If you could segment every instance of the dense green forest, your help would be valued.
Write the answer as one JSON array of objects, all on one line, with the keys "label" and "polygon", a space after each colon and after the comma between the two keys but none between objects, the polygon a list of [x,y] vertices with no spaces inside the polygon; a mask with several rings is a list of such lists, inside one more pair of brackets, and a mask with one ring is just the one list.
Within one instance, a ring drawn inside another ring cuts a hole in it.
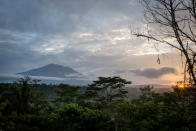
[{"label": "dense green forest", "polygon": [[126,99],[127,93],[126,86],[132,83],[119,77],[102,77],[85,87],[65,85],[67,84],[54,85],[38,84],[38,81],[26,77],[10,84],[0,84],[0,130],[5,131],[9,130],[24,131],[34,131],[47,130],[51,131],[55,130],[74,131],[92,131],[90,130],[99,131],[196,131],[196,87],[190,87],[182,88],[174,87],[174,92],[157,93],[153,92],[151,85],[140,89],[141,93],[137,99],[130,100]]}]

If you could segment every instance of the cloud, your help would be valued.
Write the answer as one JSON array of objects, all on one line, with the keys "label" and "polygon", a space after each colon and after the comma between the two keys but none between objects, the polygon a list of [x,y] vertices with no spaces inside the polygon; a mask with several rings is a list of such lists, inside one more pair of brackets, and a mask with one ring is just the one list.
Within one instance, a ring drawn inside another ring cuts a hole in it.
[{"label": "cloud", "polygon": [[[141,8],[135,0],[66,0],[19,0],[15,1],[11,0],[0,0],[0,62],[0,73],[12,73],[21,72],[33,68],[43,66],[49,63],[54,63],[72,67],[84,74],[95,77],[109,74],[114,70],[120,69],[124,70],[142,68],[156,68],[156,55],[151,55],[155,49],[150,48],[145,39],[137,39],[130,34],[130,24],[139,27],[144,25],[140,21],[142,17]],[[171,66],[168,62],[165,66]]]},{"label": "cloud", "polygon": [[[0,0],[0,17],[1,15],[0,24],[0,28],[14,30],[18,30],[26,32],[33,32],[52,33],[56,32],[57,33],[71,33],[76,30],[88,28],[92,29],[101,28],[105,28],[109,25],[111,25],[111,21],[114,21],[114,19],[119,19],[121,20],[114,24],[125,24],[121,19],[127,18],[126,22],[130,20],[126,16],[137,17],[138,19],[138,15],[134,15],[133,11],[134,12],[138,12],[139,6],[135,7],[130,4],[130,0],[125,0],[121,1],[117,0],[99,0],[101,1],[93,0],[51,0],[19,0],[15,1],[11,0]],[[131,1],[135,4],[136,2]]]},{"label": "cloud", "polygon": [[158,78],[164,75],[169,74],[177,74],[177,70],[174,68],[168,67],[164,67],[159,69],[150,68],[142,69],[143,70],[139,69],[131,70],[129,71],[135,74],[135,75],[144,77],[149,78]]}]

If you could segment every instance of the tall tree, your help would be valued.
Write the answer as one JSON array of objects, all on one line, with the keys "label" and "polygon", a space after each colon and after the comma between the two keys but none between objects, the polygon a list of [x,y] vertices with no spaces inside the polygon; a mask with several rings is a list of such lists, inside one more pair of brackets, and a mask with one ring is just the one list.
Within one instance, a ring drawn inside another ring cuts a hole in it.
[{"label": "tall tree", "polygon": [[88,98],[90,98],[91,101],[95,102],[104,106],[104,105],[108,105],[110,107],[112,105],[123,101],[126,96],[126,95],[128,92],[125,88],[127,84],[131,84],[131,82],[126,80],[119,77],[99,77],[99,79],[95,81],[91,84],[87,88],[85,93]]},{"label": "tall tree", "polygon": [[57,93],[57,99],[56,97],[55,101],[58,102],[66,104],[73,103],[77,103],[78,100],[81,95],[81,93],[79,91],[81,87],[77,86],[73,86],[65,84],[61,84],[57,86],[56,95]]},{"label": "tall tree", "polygon": [[3,98],[6,103],[7,101],[7,105],[11,111],[14,111],[20,114],[24,114],[23,115],[30,113],[37,113],[42,109],[46,108],[47,103],[41,96],[41,94],[36,93],[33,89],[37,87],[37,82],[36,80],[32,80],[28,77],[24,77],[26,78],[22,78],[17,81],[10,86],[8,90],[3,93],[2,94],[2,100]]},{"label": "tall tree", "polygon": [[195,85],[196,84],[195,67],[196,60],[195,59],[196,53],[195,49],[196,45],[196,1],[194,0],[139,0],[144,7],[145,11],[144,15],[146,20],[148,24],[148,29],[144,32],[146,33],[138,32],[134,32],[133,34],[140,37],[144,37],[150,40],[160,43],[164,43],[176,49],[182,53],[185,58],[186,61],[184,65],[185,69],[185,73],[188,73],[190,77],[189,82],[190,82]]}]

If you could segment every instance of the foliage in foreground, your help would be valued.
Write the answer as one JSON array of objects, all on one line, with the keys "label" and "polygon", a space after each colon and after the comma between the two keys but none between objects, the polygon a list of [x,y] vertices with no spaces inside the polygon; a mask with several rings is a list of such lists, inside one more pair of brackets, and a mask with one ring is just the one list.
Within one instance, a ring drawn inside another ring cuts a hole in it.
[{"label": "foliage in foreground", "polygon": [[144,88],[141,88],[141,94],[139,98],[131,101],[126,100],[126,85],[131,83],[118,77],[100,77],[99,80],[95,81],[86,88],[73,86],[62,84],[55,86],[56,90],[56,96],[51,102],[51,99],[47,99],[37,92],[40,85],[28,78],[21,79],[13,84],[0,84],[0,130],[15,130],[32,131],[47,130],[52,131],[56,130],[75,131],[86,131],[90,130],[99,131],[170,131],[194,131],[196,128],[196,88],[192,87],[181,89],[174,87],[174,92],[167,92],[160,94],[152,92],[152,87],[148,86]]}]

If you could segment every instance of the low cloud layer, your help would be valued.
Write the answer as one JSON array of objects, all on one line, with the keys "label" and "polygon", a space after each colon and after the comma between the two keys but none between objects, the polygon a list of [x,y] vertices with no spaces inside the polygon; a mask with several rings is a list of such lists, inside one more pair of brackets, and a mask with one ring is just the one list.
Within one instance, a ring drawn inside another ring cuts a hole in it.
[{"label": "low cloud layer", "polygon": [[139,69],[132,70],[129,72],[131,72],[138,76],[141,76],[149,78],[159,78],[164,75],[169,74],[177,74],[177,70],[174,68],[166,67],[165,67],[158,69],[151,68],[141,69],[143,70]]}]

